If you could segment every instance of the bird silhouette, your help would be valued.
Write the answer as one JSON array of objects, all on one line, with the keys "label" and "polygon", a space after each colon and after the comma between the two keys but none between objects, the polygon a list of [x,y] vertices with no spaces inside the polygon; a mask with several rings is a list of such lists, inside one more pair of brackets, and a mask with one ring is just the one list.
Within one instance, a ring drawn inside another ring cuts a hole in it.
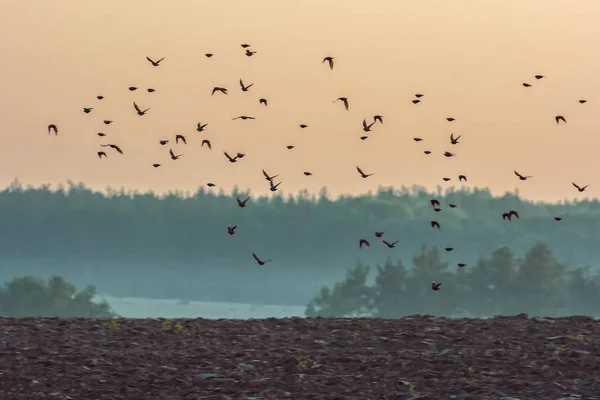
[{"label": "bird silhouette", "polygon": [[524,176],[519,173],[515,170],[514,173],[520,180],[524,181],[528,179],[534,177],[532,176]]},{"label": "bird silhouette", "polygon": [[183,154],[176,155],[173,151],[174,150],[170,149],[169,152],[171,159],[172,160],[178,160]]},{"label": "bird silhouette", "polygon": [[162,61],[166,58],[164,57],[156,61],[153,60],[147,56],[146,55],[146,59],[155,67],[158,67],[161,61]]},{"label": "bird silhouette", "polygon": [[253,251],[252,255],[253,257],[260,266],[262,266],[266,263],[271,261],[271,259],[263,260],[265,261],[261,260]]},{"label": "bird silhouette", "polygon": [[217,92],[219,92],[223,94],[228,95],[228,90],[226,88],[222,87],[213,87],[211,94],[211,96],[215,94]]},{"label": "bird silhouette", "polygon": [[362,178],[368,178],[370,176],[374,175],[374,173],[369,174],[365,174],[361,168],[357,166],[356,168],[358,172]]},{"label": "bird silhouette", "polygon": [[206,144],[209,149],[209,150],[213,150],[212,149],[211,141],[207,139],[203,139],[201,143],[201,147],[202,147]]},{"label": "bird silhouette", "polygon": [[57,125],[53,124],[49,124],[48,127],[48,134],[51,134],[52,130],[57,137],[58,134],[58,130]]},{"label": "bird silhouette", "polygon": [[279,176],[279,175],[270,176],[263,168],[262,172],[266,179],[266,180],[270,182],[271,181],[275,178]]},{"label": "bird silhouette", "polygon": [[579,192],[582,192],[586,190],[586,188],[590,185],[588,185],[581,187],[576,184],[573,181],[572,184]]},{"label": "bird silhouette", "polygon": [[239,196],[237,196],[237,200],[238,206],[242,208],[246,207],[247,203],[248,202],[250,198],[249,196],[244,200],[242,201]]},{"label": "bird silhouette", "polygon": [[122,155],[124,154],[120,147],[118,145],[112,144],[107,144],[105,145],[101,145],[101,147],[109,147],[115,150],[120,154]]},{"label": "bird silhouette", "polygon": [[247,86],[245,86],[241,78],[239,81],[240,87],[241,85],[241,90],[245,92],[249,90],[249,88],[253,86],[253,83]]},{"label": "bird silhouette", "polygon": [[344,106],[347,111],[349,110],[349,106],[348,99],[347,97],[340,97],[333,101],[335,102],[340,101],[342,102]]},{"label": "bird silhouette", "polygon": [[328,56],[323,58],[322,63],[325,63],[327,61],[331,70],[333,69],[334,65],[334,57],[333,57]]},{"label": "bird silhouette", "polygon": [[151,108],[144,109],[146,110],[141,110],[139,106],[135,103],[137,102],[133,102],[133,105],[137,113],[137,115],[142,116],[146,114],[150,109]]}]

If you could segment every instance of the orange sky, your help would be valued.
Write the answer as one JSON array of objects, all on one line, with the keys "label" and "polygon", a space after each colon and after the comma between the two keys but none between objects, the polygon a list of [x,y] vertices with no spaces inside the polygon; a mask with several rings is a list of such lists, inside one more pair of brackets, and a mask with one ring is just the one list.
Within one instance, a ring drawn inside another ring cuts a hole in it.
[{"label": "orange sky", "polygon": [[[58,183],[69,179],[101,190],[107,186],[160,191],[172,189],[193,190],[210,180],[229,191],[235,184],[261,194],[269,190],[261,169],[282,177],[281,192],[316,191],[325,184],[332,194],[365,192],[383,185],[451,186],[459,173],[468,175],[470,185],[487,186],[497,193],[516,188],[527,198],[550,200],[581,197],[570,183],[592,184],[585,194],[600,198],[600,184],[594,179],[598,169],[600,86],[600,3],[596,0],[459,0],[303,1],[259,0],[247,1],[33,0],[5,2],[0,18],[1,77],[0,82],[2,156],[0,160],[0,185],[4,186],[17,177],[25,184]],[[159,138],[173,139],[176,132],[187,136],[189,144],[173,147],[183,158],[171,162],[167,147],[158,145]],[[385,119],[365,142],[360,140],[362,119],[381,113]],[[126,155],[108,151],[109,159],[97,160],[100,143],[120,144]],[[229,164],[221,151],[247,153],[239,163]],[[134,99],[143,107],[153,107],[146,116],[138,117],[131,106]],[[331,102],[340,96],[350,97],[350,112]],[[209,96],[213,86],[227,86],[230,96]],[[337,58],[333,72],[320,62],[326,54]],[[259,54],[246,58],[239,44],[246,42]],[[356,164],[375,175],[363,181],[355,170]],[[460,144],[452,147],[448,139],[451,132],[464,135]],[[154,58],[167,57],[156,69],[144,59],[147,55]],[[46,134],[49,122],[59,125],[59,137]],[[240,91],[238,79],[255,84],[248,93]],[[520,183],[512,169],[536,177]],[[213,152],[199,146],[203,137],[213,140]],[[209,123],[205,133],[195,132],[197,121]],[[420,105],[410,103],[417,91],[425,94]],[[254,121],[230,120],[241,114],[256,116]],[[559,113],[569,122],[558,126],[553,119]],[[454,159],[441,156],[445,149],[458,154]],[[257,104],[260,96],[269,99],[268,108]],[[95,107],[91,114],[84,114],[81,107]],[[137,93],[126,90],[129,85],[139,86]],[[153,161],[164,164],[160,169],[151,168]],[[423,143],[412,142],[414,136],[424,137]],[[310,125],[305,131],[297,127],[300,122]],[[528,88],[520,86],[525,80],[535,86]],[[305,169],[314,173],[313,177],[302,176]],[[288,143],[298,146],[290,152],[285,147]],[[210,60],[203,56],[206,52],[216,53]],[[115,121],[106,128],[102,119]],[[108,135],[105,139],[95,136],[101,131]],[[536,82],[534,74],[548,77]],[[443,183],[444,175],[454,179]]]}]

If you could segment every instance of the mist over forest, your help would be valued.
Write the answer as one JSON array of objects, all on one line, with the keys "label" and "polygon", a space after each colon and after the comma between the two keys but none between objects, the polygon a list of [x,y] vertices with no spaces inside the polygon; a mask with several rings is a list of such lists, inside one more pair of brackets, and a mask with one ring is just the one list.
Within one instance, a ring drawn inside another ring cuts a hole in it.
[{"label": "mist over forest", "polygon": [[[238,207],[236,197],[247,193],[237,189],[230,194],[201,188],[195,193],[171,193],[163,196],[108,189],[104,194],[73,183],[53,190],[49,186],[25,187],[16,181],[0,193],[0,251],[2,263],[0,278],[7,280],[27,273],[46,279],[56,274],[79,286],[95,285],[98,292],[117,296],[299,305],[306,305],[322,288],[343,280],[347,270],[359,262],[373,266],[384,263],[388,258],[401,262],[410,271],[411,261],[424,245],[430,248],[454,247],[452,252],[441,252],[441,258],[451,272],[458,263],[465,263],[467,269],[499,248],[507,247],[518,257],[523,257],[535,244],[544,243],[558,261],[569,268],[600,265],[599,231],[600,207],[597,200],[566,201],[559,204],[535,203],[522,199],[515,193],[494,198],[487,189],[450,189],[429,194],[424,188],[380,188],[377,193],[331,199],[324,188],[317,196],[302,192],[293,196],[251,197],[247,207]],[[389,241],[400,240],[395,248],[389,249],[374,236],[374,231],[383,231]],[[522,218],[503,221],[502,213],[517,209]],[[252,257],[252,252],[273,262],[259,267]],[[442,212],[434,212],[430,203],[431,198],[440,200]],[[227,235],[228,224],[239,225],[235,235]],[[357,246],[362,237],[371,241],[371,248]],[[430,220],[438,220],[442,229],[431,229]],[[448,203],[458,204],[456,209],[447,208]]]}]

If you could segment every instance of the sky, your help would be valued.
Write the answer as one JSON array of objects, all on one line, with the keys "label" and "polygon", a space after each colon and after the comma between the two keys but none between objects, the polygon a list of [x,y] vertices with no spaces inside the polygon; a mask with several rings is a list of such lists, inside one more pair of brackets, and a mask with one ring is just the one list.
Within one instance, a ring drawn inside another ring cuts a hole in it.
[{"label": "sky", "polygon": [[[0,16],[0,46],[3,50],[0,83],[1,154],[0,159],[0,187],[18,178],[23,184],[55,184],[69,180],[100,190],[108,187],[161,192],[172,190],[193,191],[210,181],[227,191],[236,185],[255,194],[270,193],[261,169],[279,176],[281,193],[316,192],[325,185],[331,195],[363,193],[384,186],[421,185],[431,189],[458,185],[457,174],[467,175],[467,186],[489,187],[496,195],[517,189],[526,198],[549,201],[600,196],[597,150],[600,143],[600,77],[600,3],[596,0],[473,0],[283,1],[88,0],[84,2],[59,0],[7,1]],[[376,113],[384,116],[384,124],[376,124],[367,140],[361,141],[363,117],[369,121]],[[246,153],[246,157],[233,165],[227,161],[222,151]],[[229,95],[209,95],[214,85],[229,88]],[[135,114],[132,102],[151,109],[144,117]],[[349,97],[349,112],[333,100],[341,96]],[[124,156],[99,144],[114,143],[123,148]],[[185,134],[189,145],[174,144],[174,134]],[[324,56],[336,57],[333,71],[321,62]],[[144,57],[167,58],[155,69]],[[248,43],[257,54],[246,58],[241,43]],[[59,136],[47,135],[48,124],[58,124]],[[255,85],[247,92],[240,91],[239,79]],[[583,193],[577,192],[570,182],[591,186]],[[355,166],[375,175],[361,180]],[[450,133],[463,136],[457,145],[449,144]],[[170,144],[181,159],[172,162],[168,153]],[[512,170],[535,177],[520,182]],[[425,94],[420,105],[411,104],[415,93]],[[213,150],[199,147],[203,139],[211,139]],[[195,131],[197,122],[209,123],[204,133]],[[565,115],[568,124],[555,124],[555,115]],[[231,120],[238,115],[255,116],[255,120]],[[109,158],[99,160],[96,151],[106,150]],[[166,146],[158,145],[159,138],[173,140]],[[443,157],[444,150],[456,153],[454,158]],[[268,98],[268,107],[259,104],[260,97]],[[109,126],[103,125],[104,118],[115,121]],[[95,108],[87,115],[82,107]],[[128,86],[140,87],[129,93]]]}]

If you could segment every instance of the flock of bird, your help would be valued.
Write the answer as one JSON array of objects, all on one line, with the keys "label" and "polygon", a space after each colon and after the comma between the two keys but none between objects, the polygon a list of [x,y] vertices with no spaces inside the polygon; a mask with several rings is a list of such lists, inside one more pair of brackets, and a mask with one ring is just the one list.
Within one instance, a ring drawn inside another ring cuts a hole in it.
[{"label": "flock of bird", "polygon": [[[364,133],[359,139],[366,140],[376,123],[383,124],[384,119],[383,115],[375,115],[367,121],[366,117],[362,122],[362,129]],[[275,192],[282,182],[275,183],[275,179],[280,175],[270,175],[263,168],[262,173],[269,184],[270,191]],[[394,248],[399,241],[397,240],[391,242],[383,238],[384,232],[378,231],[373,235],[389,248]],[[222,151],[229,163],[235,163],[244,158],[245,153],[235,153],[233,156],[226,151]],[[515,218],[520,219],[519,213],[515,210],[508,210],[502,214],[503,220],[511,221]],[[134,100],[132,107],[138,116],[144,116],[150,111],[151,107],[142,109]],[[210,95],[228,95],[228,88],[214,86]],[[258,53],[251,50],[250,44],[240,44],[246,56],[251,57]],[[346,97],[339,97],[332,102],[341,102],[347,112],[350,107],[350,100]],[[123,151],[116,143],[100,144],[101,147],[109,147],[124,156]],[[253,251],[252,256],[258,265],[263,266],[272,259],[262,259]],[[371,177],[375,173],[365,173],[361,166],[355,166],[359,176],[364,179]],[[434,212],[442,211],[439,200],[431,198],[430,203]],[[330,70],[334,69],[334,57],[328,56],[323,58],[321,64],[327,63]],[[159,67],[166,57],[155,60],[146,56],[147,61],[154,67]],[[48,134],[58,135],[59,130],[57,124],[48,124]],[[455,136],[452,132],[449,138],[450,145],[458,145],[462,135]],[[237,204],[241,209],[247,206],[250,196],[242,200],[238,195]],[[240,79],[239,84],[242,91],[247,92],[253,87],[253,83],[247,85]],[[187,145],[186,136],[179,134],[175,134],[175,144],[181,142]],[[204,132],[209,124],[198,122],[195,129],[200,133]],[[416,93],[412,101],[415,105],[420,103],[425,95],[421,93]],[[172,161],[178,160],[183,154],[176,154],[171,147],[168,152]],[[514,173],[519,180],[524,181],[533,178],[533,176],[523,175],[515,170]],[[361,238],[359,242],[359,248],[372,246],[368,239]],[[255,116],[241,115],[231,119],[235,120],[254,120]],[[212,151],[212,142],[208,139],[202,139],[201,148],[205,146]],[[432,281],[431,286],[432,290],[437,291],[441,288],[442,282]],[[566,117],[556,114],[555,119],[556,123],[567,123]],[[238,225],[228,225],[227,230],[229,235],[234,235]],[[589,185],[581,186],[572,181],[573,186],[580,192],[584,192]],[[436,220],[431,220],[429,225],[433,228],[441,229],[440,223]],[[107,158],[107,152],[100,150],[96,153],[100,159]],[[268,99],[260,98],[258,103],[264,106],[268,106]],[[93,111],[94,107],[84,107],[82,112],[89,114]],[[444,151],[443,156],[448,158],[454,157],[455,153]],[[171,142],[167,139],[160,139],[159,145],[164,146]],[[467,182],[467,177],[463,175],[458,175],[459,181]],[[533,75],[536,80],[544,79],[545,75]],[[532,84],[525,82],[521,85],[526,88],[531,88]],[[418,137],[413,137],[414,142],[420,142],[425,139]],[[131,93],[139,88],[131,86],[127,88]],[[445,117],[448,122],[456,121],[454,117]],[[466,263],[457,263],[458,268],[466,267]],[[105,125],[110,125],[113,120],[103,120]],[[151,165],[155,168],[161,167],[161,163],[155,163]],[[206,52],[205,57],[210,58],[215,54]],[[451,247],[445,247],[445,251],[450,252],[455,249]],[[95,97],[100,101],[105,98],[101,94]],[[299,124],[300,129],[308,128],[306,124]],[[304,176],[311,176],[312,172],[304,171]],[[579,104],[585,104],[588,100],[580,99]],[[457,204],[447,204],[451,208],[457,208]],[[215,187],[215,183],[209,182],[206,186]],[[148,88],[148,93],[153,93],[156,89]],[[555,216],[554,221],[561,221],[561,217]],[[424,154],[430,155],[431,151],[425,149]],[[292,150],[294,145],[288,145],[287,149]],[[444,177],[443,181],[448,181],[452,178]],[[101,137],[107,136],[103,133],[97,133]]]}]

